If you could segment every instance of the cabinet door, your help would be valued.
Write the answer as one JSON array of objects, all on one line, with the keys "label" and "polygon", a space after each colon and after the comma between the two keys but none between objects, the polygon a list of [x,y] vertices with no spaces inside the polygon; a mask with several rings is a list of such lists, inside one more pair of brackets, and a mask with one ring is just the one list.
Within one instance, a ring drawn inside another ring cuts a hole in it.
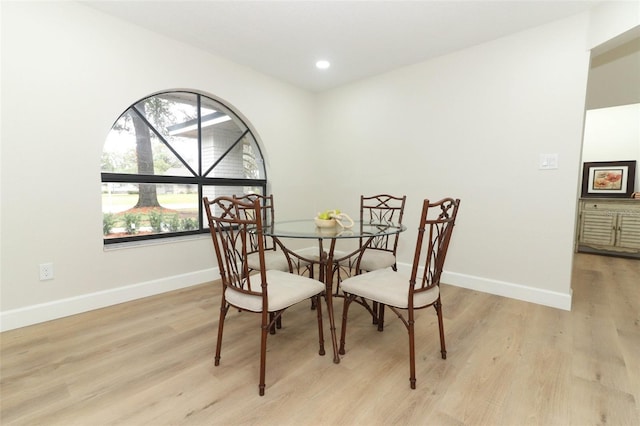
[{"label": "cabinet door", "polygon": [[607,245],[611,246],[615,244],[616,215],[608,212],[593,211],[583,211],[580,226],[580,243],[589,244]]},{"label": "cabinet door", "polygon": [[640,249],[640,214],[626,214],[620,213],[618,218],[617,241],[617,246],[625,248]]}]

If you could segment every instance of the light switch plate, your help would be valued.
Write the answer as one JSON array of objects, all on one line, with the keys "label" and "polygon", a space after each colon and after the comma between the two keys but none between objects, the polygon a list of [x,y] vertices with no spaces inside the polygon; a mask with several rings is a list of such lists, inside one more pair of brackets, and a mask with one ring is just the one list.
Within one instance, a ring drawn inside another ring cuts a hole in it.
[{"label": "light switch plate", "polygon": [[539,170],[549,170],[558,168],[558,154],[540,154],[539,159]]}]

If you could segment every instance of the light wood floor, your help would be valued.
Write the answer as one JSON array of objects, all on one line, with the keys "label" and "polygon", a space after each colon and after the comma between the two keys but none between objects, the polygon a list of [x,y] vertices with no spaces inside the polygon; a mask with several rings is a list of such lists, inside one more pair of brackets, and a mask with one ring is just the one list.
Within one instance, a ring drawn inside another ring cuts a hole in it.
[{"label": "light wood floor", "polygon": [[417,390],[410,390],[408,378],[407,334],[403,325],[389,312],[385,332],[378,333],[359,307],[352,307],[346,353],[339,365],[333,364],[329,348],[325,357],[318,356],[315,316],[306,303],[286,312],[283,328],[268,341],[266,396],[258,397],[258,373],[259,319],[255,314],[232,312],[226,323],[221,366],[213,367],[219,300],[219,285],[207,284],[1,334],[1,425],[228,425],[232,424],[285,425],[640,425],[640,261],[578,253],[575,263],[572,312],[563,311],[450,286],[442,287],[448,354],[447,360],[440,359],[435,314],[431,308],[418,316]]}]

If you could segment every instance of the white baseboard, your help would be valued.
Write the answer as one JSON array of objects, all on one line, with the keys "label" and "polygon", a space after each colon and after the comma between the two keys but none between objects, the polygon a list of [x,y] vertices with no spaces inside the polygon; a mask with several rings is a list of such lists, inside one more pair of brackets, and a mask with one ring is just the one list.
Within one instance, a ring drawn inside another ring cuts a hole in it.
[{"label": "white baseboard", "polygon": [[196,285],[215,280],[220,278],[218,268],[209,269],[140,283],[88,294],[58,300],[11,310],[0,313],[0,331],[6,331],[77,314],[134,300]]},{"label": "white baseboard", "polygon": [[[131,285],[20,308],[0,313],[0,331],[6,331],[110,306],[129,301],[191,286],[219,279],[218,267],[195,272]],[[501,281],[444,271],[441,280],[444,283],[455,286],[570,311],[572,294],[565,294]],[[409,273],[411,266],[407,264],[398,264],[399,269]]]},{"label": "white baseboard", "polygon": [[[571,310],[572,297],[572,293],[566,294],[522,285],[518,284],[452,272],[444,271],[441,277],[441,282],[454,286],[465,288],[482,292],[533,303],[569,311]],[[403,264],[397,266],[408,273],[410,273],[411,265]]]}]

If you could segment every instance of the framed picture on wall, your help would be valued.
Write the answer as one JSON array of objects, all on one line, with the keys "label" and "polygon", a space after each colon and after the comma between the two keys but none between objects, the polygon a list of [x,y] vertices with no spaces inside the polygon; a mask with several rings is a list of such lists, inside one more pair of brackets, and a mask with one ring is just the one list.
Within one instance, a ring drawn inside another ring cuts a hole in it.
[{"label": "framed picture on wall", "polygon": [[628,198],[633,194],[635,178],[636,161],[615,161],[613,162],[588,162],[584,163],[582,185],[582,197]]}]

